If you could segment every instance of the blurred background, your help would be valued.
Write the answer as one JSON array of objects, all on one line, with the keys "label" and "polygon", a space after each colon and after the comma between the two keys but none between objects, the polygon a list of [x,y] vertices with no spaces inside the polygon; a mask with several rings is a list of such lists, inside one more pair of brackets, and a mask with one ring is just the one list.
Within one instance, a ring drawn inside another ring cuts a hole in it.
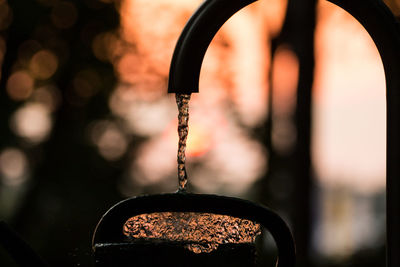
[{"label": "blurred background", "polygon": [[[207,52],[201,73],[200,93],[192,95],[187,156],[190,191],[200,193],[213,193],[239,197],[265,204],[280,213],[290,225],[296,238],[300,266],[385,266],[385,81],[382,63],[373,41],[359,23],[342,9],[326,1],[306,0],[263,0],[248,6],[229,20],[217,34]],[[0,217],[14,229],[52,266],[92,266],[91,237],[102,214],[116,202],[135,195],[177,191],[177,110],[174,96],[166,93],[169,65],[175,44],[186,21],[202,1],[198,0],[50,0],[14,1],[0,0]],[[4,250],[0,249],[0,266],[15,266]],[[400,15],[400,0],[385,0],[395,15]]]}]

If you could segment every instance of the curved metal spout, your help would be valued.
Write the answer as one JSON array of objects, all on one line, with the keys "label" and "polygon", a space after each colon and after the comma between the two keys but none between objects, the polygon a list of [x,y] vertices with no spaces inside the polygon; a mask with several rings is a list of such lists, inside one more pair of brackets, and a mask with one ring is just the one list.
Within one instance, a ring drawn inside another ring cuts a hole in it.
[{"label": "curved metal spout", "polygon": [[190,94],[199,91],[199,79],[202,62],[208,47],[215,35],[222,26],[231,16],[244,7],[256,1],[257,0],[206,0],[191,17],[181,34],[176,46],[171,63],[169,76],[168,93]]},{"label": "curved metal spout", "polygon": [[[383,1],[375,0],[328,0],[345,10],[358,20],[369,33],[376,45],[380,54],[384,68],[386,81],[387,111],[387,168],[386,172],[387,204],[387,266],[394,267],[400,266],[400,163],[400,74],[400,24]],[[173,55],[170,71],[168,92],[173,93],[189,94],[193,92],[198,92],[199,75],[202,62],[206,51],[212,39],[218,30],[231,16],[242,8],[257,0],[206,0],[191,18],[187,24],[180,37]]]}]

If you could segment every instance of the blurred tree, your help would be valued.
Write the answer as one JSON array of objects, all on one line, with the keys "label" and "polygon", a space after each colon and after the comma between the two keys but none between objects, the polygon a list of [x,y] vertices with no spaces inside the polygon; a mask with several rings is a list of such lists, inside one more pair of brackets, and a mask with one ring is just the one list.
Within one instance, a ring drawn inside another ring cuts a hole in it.
[{"label": "blurred tree", "polygon": [[[295,82],[289,86],[277,88],[274,73],[280,71],[272,67],[269,74],[270,89],[269,94],[269,115],[265,127],[267,137],[266,142],[269,152],[269,169],[265,178],[260,181],[259,194],[260,201],[284,213],[291,222],[297,246],[297,251],[299,266],[311,266],[310,255],[312,226],[311,209],[311,201],[313,180],[312,176],[310,151],[311,145],[311,99],[314,76],[314,36],[316,12],[316,0],[305,1],[289,0],[282,29],[276,37],[272,39],[271,50],[271,59],[272,65],[282,55],[294,62],[289,65],[275,67],[285,67],[288,75],[285,79],[291,79]],[[282,98],[283,91],[287,91],[290,97]]]},{"label": "blurred tree", "polygon": [[[163,91],[168,72],[160,67],[166,59],[163,43],[173,34],[163,30],[157,32],[151,27],[140,29],[146,34],[153,34],[157,42],[140,43],[134,33],[121,39],[129,60],[112,62],[106,49],[115,49],[110,44],[98,42],[112,36],[120,38],[117,28],[120,20],[119,1],[103,0],[61,0],[11,1],[0,0],[0,52],[4,54],[0,82],[0,172],[3,151],[14,152],[8,154],[20,159],[26,157],[27,162],[21,172],[27,177],[19,178],[18,185],[9,185],[3,177],[0,184],[0,213],[51,265],[58,266],[91,265],[90,240],[96,224],[102,214],[121,197],[117,191],[119,179],[132,164],[129,154],[107,160],[96,151],[89,141],[94,122],[109,120],[118,128],[124,118],[109,114],[110,97],[118,78],[122,96],[126,91],[126,87],[143,83],[141,95],[151,94],[147,111],[157,111],[157,105],[152,104],[165,97]],[[310,205],[313,185],[310,154],[311,126],[311,90],[313,82],[314,54],[315,0],[288,0],[286,18],[281,30],[272,41],[271,52],[272,65],[284,51],[293,61],[294,84],[291,93],[294,100],[282,116],[274,105],[277,98],[272,67],[270,75],[271,90],[269,119],[261,127],[241,125],[239,118],[233,123],[244,132],[254,132],[258,141],[262,140],[269,153],[269,174],[256,186],[260,200],[276,209],[291,220],[297,242],[300,266],[311,266],[310,255],[312,222]],[[227,58],[225,49],[219,56],[220,66],[216,75],[225,77],[228,82],[226,95],[233,95],[229,78],[234,75],[227,70]],[[375,266],[381,257],[380,253],[370,261],[365,261],[365,257],[356,255],[354,259],[354,266]],[[150,137],[133,136],[128,145],[133,148],[147,138],[158,138],[159,132]],[[233,114],[237,111],[232,99],[225,100],[223,108]],[[229,38],[221,36],[215,40],[222,47],[229,48]],[[121,78],[116,65],[124,67],[132,81]],[[148,188],[142,185],[142,191],[155,192],[164,185],[152,184]],[[148,25],[146,12],[133,32],[138,34],[140,26]],[[145,53],[156,58],[152,64],[142,63]],[[10,262],[0,251],[0,265],[9,266]],[[159,13],[172,21],[168,11],[158,9]],[[398,10],[398,1],[388,1],[394,10]],[[5,213],[5,202],[15,203]],[[173,18],[178,20],[191,14],[185,13]],[[143,1],[137,4],[147,7],[148,3]],[[140,188],[140,181],[130,187]],[[290,141],[282,146],[281,140]],[[332,266],[344,266],[340,262]],[[151,14],[154,10],[150,8],[147,12]],[[107,127],[100,123],[95,126]],[[158,25],[165,26],[162,20]]]},{"label": "blurred tree", "polygon": [[[115,184],[120,172],[119,166],[120,162],[109,163],[102,159],[88,142],[87,127],[93,120],[108,116],[108,97],[114,85],[115,79],[112,66],[109,62],[104,62],[95,57],[92,47],[93,40],[98,34],[115,30],[119,23],[119,16],[114,5],[111,1],[88,0],[84,1],[65,1],[39,0],[37,1],[10,1],[9,6],[13,16],[12,22],[6,33],[7,50],[3,61],[0,97],[1,105],[1,121],[0,132],[2,139],[1,147],[15,146],[27,153],[33,176],[26,185],[26,192],[13,216],[8,220],[14,227],[51,265],[60,266],[89,265],[91,260],[90,243],[92,233],[98,220],[108,207],[119,199]],[[53,95],[53,104],[58,105],[51,114],[53,123],[51,131],[42,142],[35,143],[28,138],[17,137],[19,131],[11,131],[8,123],[17,109],[37,100],[35,96],[39,89],[43,87]],[[9,83],[10,78],[17,70],[27,72],[34,80],[33,92],[24,99],[13,99]],[[51,65],[52,58],[55,63]]]}]

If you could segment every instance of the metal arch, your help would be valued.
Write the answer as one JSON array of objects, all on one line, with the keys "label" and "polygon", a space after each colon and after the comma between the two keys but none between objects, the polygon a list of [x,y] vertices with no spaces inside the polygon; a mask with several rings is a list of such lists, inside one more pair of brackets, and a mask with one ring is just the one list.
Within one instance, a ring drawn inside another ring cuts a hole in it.
[{"label": "metal arch", "polygon": [[387,219],[387,266],[392,267],[400,266],[400,166],[399,162],[400,158],[400,25],[383,1],[375,0],[328,0],[345,10],[359,21],[367,31],[375,43],[380,54],[384,68],[386,81],[387,121],[387,161],[386,165]]},{"label": "metal arch", "polygon": [[[387,110],[387,183],[386,187],[387,193],[387,266],[392,267],[400,266],[400,165],[398,161],[400,161],[400,28],[399,24],[391,12],[381,0],[328,0],[344,9],[359,21],[371,36],[377,47],[383,63],[386,78]],[[190,19],[180,37],[173,55],[170,71],[168,93],[189,93],[198,92],[199,76],[202,62],[206,51],[212,39],[218,30],[231,16],[242,8],[256,1],[254,0],[206,0]]]},{"label": "metal arch", "polygon": [[120,202],[107,211],[98,224],[95,231],[92,244],[94,251],[96,244],[122,243],[126,242],[122,230],[124,224],[130,217],[145,213],[174,211],[185,212],[204,212],[232,216],[247,219],[258,222],[266,228],[272,235],[276,243],[278,250],[278,254],[277,267],[295,267],[295,245],[289,228],[279,215],[267,208],[249,201],[236,198],[222,196],[184,193],[173,193],[171,194],[166,194],[143,196],[131,198]]}]

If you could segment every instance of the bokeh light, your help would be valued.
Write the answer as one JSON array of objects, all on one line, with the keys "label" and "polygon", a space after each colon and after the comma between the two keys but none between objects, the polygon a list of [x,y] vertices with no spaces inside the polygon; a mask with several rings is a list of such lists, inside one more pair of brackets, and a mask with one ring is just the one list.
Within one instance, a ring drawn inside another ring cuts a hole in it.
[{"label": "bokeh light", "polygon": [[26,71],[20,71],[15,72],[8,78],[6,89],[7,87],[7,92],[11,99],[18,101],[28,99],[32,93],[34,86],[34,81],[30,74]]},{"label": "bokeh light", "polygon": [[[212,138],[210,132],[203,126],[199,124],[195,124],[191,123],[190,131],[190,135],[188,136],[187,143],[187,156],[190,157],[198,157],[203,155],[210,150],[212,146],[212,142],[210,139]],[[176,131],[177,127],[177,124],[174,124],[174,128]]]},{"label": "bokeh light", "polygon": [[385,91],[385,80],[383,68],[378,51],[371,38],[358,22],[347,13],[331,4],[325,2],[320,4],[320,18],[316,33],[316,44],[317,54],[314,102],[314,119],[315,123],[313,152],[317,172],[321,182],[333,186],[349,186],[359,191],[370,192],[381,190],[385,185],[386,152]]},{"label": "bokeh light", "polygon": [[15,112],[12,117],[11,124],[12,128],[17,135],[23,138],[30,143],[34,144],[39,143],[45,140],[48,136],[51,130],[52,126],[52,120],[50,114],[50,112],[46,106],[40,103],[26,103]]},{"label": "bokeh light", "polygon": [[[191,182],[200,192],[229,194],[239,196],[245,195],[254,183],[265,171],[267,167],[267,156],[265,151],[259,143],[248,138],[245,133],[241,132],[239,129],[231,128],[230,131],[220,132],[217,137],[214,144],[213,149],[208,152],[207,157],[204,158],[204,164],[203,168],[192,172]],[[188,158],[189,162],[192,160]]]},{"label": "bokeh light", "polygon": [[128,145],[128,141],[124,134],[118,127],[115,123],[108,121],[99,121],[94,123],[90,128],[92,141],[97,147],[99,152],[105,159],[113,161],[119,159],[126,152]]},{"label": "bokeh light", "polygon": [[274,55],[272,65],[272,77],[273,99],[272,103],[273,107],[273,121],[271,137],[272,139],[272,143],[276,151],[281,154],[287,154],[293,151],[297,136],[296,129],[293,119],[296,106],[297,92],[296,94],[299,72],[299,62],[297,57],[290,47],[281,46],[283,47],[278,47]]},{"label": "bokeh light", "polygon": [[28,177],[28,161],[26,156],[24,152],[19,149],[13,148],[5,148],[0,153],[0,166],[1,182],[7,185],[16,186],[22,184]]},{"label": "bokeh light", "polygon": [[[0,149],[0,216],[16,221],[22,231],[54,266],[91,265],[80,260],[88,257],[87,236],[78,233],[89,233],[99,216],[100,209],[95,208],[126,196],[176,191],[178,187],[177,170],[177,109],[173,94],[167,94],[168,73],[174,46],[187,20],[203,0],[53,0],[15,1],[0,0],[0,56],[6,95],[3,107],[2,145]],[[303,64],[304,48],[299,42],[297,27],[302,31],[304,24],[293,25],[301,16],[285,18],[288,0],[257,1],[240,11],[221,28],[208,49],[202,66],[199,94],[193,94],[190,103],[189,133],[187,147],[188,189],[193,192],[223,194],[259,200],[282,213],[297,232],[292,211],[303,204],[290,201],[304,188],[313,200],[312,219],[313,256],[345,261],[360,250],[384,245],[385,219],[384,182],[385,162],[385,129],[384,78],[380,59],[370,38],[360,26],[343,11],[325,2],[319,3],[316,33],[315,70],[313,92],[312,161],[313,186],[306,183],[298,186],[292,166],[297,166],[297,122],[296,91],[301,73],[311,71],[312,64]],[[398,16],[400,0],[384,0]],[[292,9],[295,16],[302,10],[312,10],[302,5]],[[282,41],[292,45],[281,46]]]},{"label": "bokeh light", "polygon": [[114,114],[120,116],[126,124],[127,129],[132,133],[143,136],[150,136],[158,134],[164,131],[169,122],[176,117],[176,113],[174,103],[167,98],[162,98],[156,101],[148,102],[138,100],[140,99],[132,100],[124,99],[123,95],[116,90],[110,100],[110,107]]},{"label": "bokeh light", "polygon": [[13,17],[12,9],[9,6],[7,2],[8,1],[0,1],[0,30],[4,30],[7,28],[8,28],[12,21]]},{"label": "bokeh light", "polygon": [[299,71],[299,62],[297,57],[293,51],[289,47],[281,46],[276,51],[274,55],[272,69],[272,86],[274,90],[274,97],[273,104],[274,116],[286,116],[291,115],[294,111],[296,104],[296,93],[298,81]]},{"label": "bokeh light", "polygon": [[53,85],[45,85],[34,90],[34,91],[31,97],[32,102],[37,102],[45,106],[48,111],[53,112],[59,107],[61,101],[61,97],[59,91],[57,87]]},{"label": "bokeh light", "polygon": [[113,59],[113,54],[116,53],[116,45],[118,41],[118,38],[114,33],[110,32],[105,32],[99,34],[95,36],[92,43],[92,47],[94,55],[100,60],[105,61],[112,61]]},{"label": "bokeh light", "polygon": [[47,50],[42,50],[34,54],[30,62],[30,70],[33,75],[38,79],[44,80],[49,78],[56,72],[58,65],[58,60],[56,56],[51,51]]},{"label": "bokeh light", "polygon": [[6,43],[4,39],[5,38],[0,37],[0,64],[2,63],[6,50]]},{"label": "bokeh light", "polygon": [[[222,27],[207,51],[203,64],[200,81],[201,94],[193,95],[190,105],[189,133],[187,150],[189,183],[198,191],[217,192],[240,195],[245,194],[253,182],[259,178],[266,170],[266,155],[259,141],[255,141],[245,132],[237,133],[243,125],[250,129],[265,120],[267,112],[267,99],[268,47],[265,35],[268,29],[261,3],[256,3],[243,10]],[[190,15],[201,1],[169,1],[159,0],[150,2],[144,1],[123,1],[121,5],[121,36],[125,44],[113,56],[115,69],[120,82],[112,94],[109,104],[113,114],[121,118],[131,133],[150,138],[136,153],[138,158],[133,161],[130,176],[135,187],[157,184],[165,190],[172,187],[165,185],[176,172],[177,131],[176,126],[177,107],[172,98],[165,98],[169,66],[175,44],[180,32]],[[116,42],[103,40],[102,34],[96,38],[96,42]],[[158,18],[149,23],[149,18]],[[246,159],[238,159],[242,154]],[[99,44],[99,51],[104,51]],[[93,49],[97,50],[94,42]],[[197,166],[192,169],[192,164]]]},{"label": "bokeh light", "polygon": [[[265,20],[265,14],[260,10],[263,6],[260,2],[256,2],[232,17],[220,30],[222,40],[228,44],[228,49],[217,43],[219,42],[214,42],[214,53],[216,53],[214,60],[218,60],[217,69],[208,70],[208,72],[213,71],[213,74],[205,74],[202,78],[206,75],[210,75],[214,83],[220,79],[227,84],[223,88],[214,90],[230,89],[227,98],[232,100],[235,105],[234,109],[236,110],[241,122],[248,127],[253,127],[262,123],[265,119],[267,112],[267,75],[269,67],[269,60],[268,41],[265,34],[268,30]],[[226,77],[222,76],[223,68],[230,70]],[[221,54],[225,54],[225,58],[221,58]],[[223,67],[221,65],[221,60],[225,63]],[[207,66],[205,61],[204,71]],[[205,60],[208,59],[206,54]]]},{"label": "bokeh light", "polygon": [[[177,148],[175,144],[171,142],[166,142],[167,138],[162,136],[158,136],[142,144],[137,150],[137,155],[131,165],[129,173],[129,178],[134,179],[134,183],[138,186],[147,186],[156,184],[161,185],[165,184],[166,179],[170,185],[168,189],[177,188],[178,180],[174,183],[175,179],[171,180],[171,177],[178,177],[172,174],[177,170],[176,154]],[[129,192],[129,189],[124,189]]]}]

